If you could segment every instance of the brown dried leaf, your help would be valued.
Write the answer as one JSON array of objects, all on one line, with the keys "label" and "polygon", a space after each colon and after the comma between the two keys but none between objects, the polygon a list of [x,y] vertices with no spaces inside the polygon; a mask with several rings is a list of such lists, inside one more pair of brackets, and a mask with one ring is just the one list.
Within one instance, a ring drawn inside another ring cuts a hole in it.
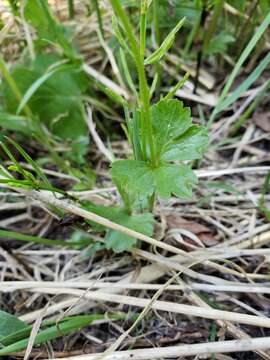
[{"label": "brown dried leaf", "polygon": [[268,112],[256,114],[254,115],[253,119],[256,125],[264,131],[266,132],[270,132],[270,111]]},{"label": "brown dried leaf", "polygon": [[181,228],[189,231],[195,234],[196,235],[203,233],[209,233],[210,229],[203,225],[196,222],[190,221],[183,218],[176,214],[171,214],[166,217],[167,223],[167,227],[169,230],[174,228]]},{"label": "brown dried leaf", "polygon": [[198,236],[201,241],[208,247],[216,245],[218,242],[214,235],[212,233],[211,229],[207,227],[206,226],[194,221],[190,221],[183,218],[176,214],[171,214],[166,217],[168,230],[172,229],[176,229],[179,228],[187,230]]}]

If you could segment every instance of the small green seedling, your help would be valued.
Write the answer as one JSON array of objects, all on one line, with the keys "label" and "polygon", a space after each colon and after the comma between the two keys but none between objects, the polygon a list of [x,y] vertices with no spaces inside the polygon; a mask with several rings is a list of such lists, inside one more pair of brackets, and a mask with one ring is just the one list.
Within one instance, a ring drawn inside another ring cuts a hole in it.
[{"label": "small green seedling", "polygon": [[[201,158],[208,142],[208,134],[206,128],[192,123],[190,109],[183,106],[182,102],[171,98],[175,92],[169,94],[156,103],[152,104],[151,97],[153,91],[148,87],[146,72],[146,67],[159,61],[167,53],[185,19],[180,20],[158,48],[149,56],[145,58],[146,27],[148,11],[151,5],[151,1],[142,0],[140,15],[140,42],[136,37],[130,21],[119,0],[110,0],[115,15],[114,24],[115,33],[121,48],[121,57],[127,56],[131,57],[135,64],[139,81],[139,91],[133,94],[137,99],[136,106],[126,104],[125,109],[127,134],[133,150],[133,155],[131,159],[114,161],[112,165],[112,178],[122,197],[124,205],[124,210],[130,217],[133,212],[142,211],[152,212],[157,197],[168,199],[172,194],[184,198],[190,198],[192,194],[192,188],[197,182],[197,177],[186,162]],[[122,249],[127,248],[131,243],[121,244]]]}]

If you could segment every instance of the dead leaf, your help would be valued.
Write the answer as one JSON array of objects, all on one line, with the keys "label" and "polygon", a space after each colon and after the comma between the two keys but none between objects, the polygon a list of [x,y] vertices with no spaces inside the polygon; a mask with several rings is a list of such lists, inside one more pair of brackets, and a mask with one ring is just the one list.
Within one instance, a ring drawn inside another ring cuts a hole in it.
[{"label": "dead leaf", "polygon": [[209,228],[199,223],[187,220],[183,218],[176,214],[171,214],[166,217],[167,223],[167,227],[169,230],[174,228],[181,228],[189,231],[197,235],[201,233],[210,232]]},{"label": "dead leaf", "polygon": [[171,214],[166,217],[167,224],[167,228],[168,230],[180,228],[191,232],[197,236],[207,247],[216,245],[218,242],[214,235],[212,233],[211,229],[204,225],[194,221],[191,221],[187,220],[176,214]]},{"label": "dead leaf", "polygon": [[270,111],[268,112],[256,114],[253,117],[253,119],[256,125],[264,131],[266,132],[270,132]]}]

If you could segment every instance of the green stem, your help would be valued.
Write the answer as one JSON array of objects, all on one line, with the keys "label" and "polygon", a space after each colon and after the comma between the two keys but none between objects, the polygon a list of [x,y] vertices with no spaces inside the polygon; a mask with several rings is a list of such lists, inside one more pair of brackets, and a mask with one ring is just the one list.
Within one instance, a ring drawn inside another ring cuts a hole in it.
[{"label": "green stem", "polygon": [[196,0],[196,2],[195,6],[199,14],[192,29],[190,33],[187,37],[183,53],[185,57],[188,56],[188,52],[189,52],[194,39],[197,35],[200,27],[201,22],[202,8],[201,0]]},{"label": "green stem", "polygon": [[75,243],[70,243],[63,240],[53,240],[40,237],[36,236],[32,236],[11,231],[1,230],[0,231],[0,237],[3,238],[15,239],[16,240],[30,242],[38,244],[41,244],[49,246],[59,246],[70,247],[74,248]]},{"label": "green stem", "polygon": [[230,136],[234,136],[236,133],[245,122],[250,118],[251,114],[255,111],[263,97],[265,93],[268,89],[270,85],[270,81],[268,81],[261,91],[260,91],[256,97],[246,110],[239,118],[237,121],[230,130],[229,133]]},{"label": "green stem", "polygon": [[146,0],[141,0],[141,4],[140,23],[140,53],[141,61],[144,61],[145,48],[146,36],[146,20],[147,8],[147,4]]},{"label": "green stem", "polygon": [[[158,14],[159,12],[159,0],[153,0],[153,27],[155,43],[157,49],[160,44],[160,37],[159,18]],[[155,66],[155,72],[157,75],[157,81],[155,89],[155,95],[158,97],[160,93],[161,77],[161,73],[162,69],[159,63],[156,63]]]},{"label": "green stem", "polygon": [[68,0],[68,7],[69,15],[69,19],[73,19],[74,17],[74,1],[72,0]]},{"label": "green stem", "polygon": [[150,152],[150,157],[152,165],[156,167],[156,161],[154,145],[150,106],[150,93],[147,81],[146,76],[144,65],[144,51],[145,45],[146,25],[144,25],[146,18],[146,12],[147,8],[146,4],[146,0],[141,0],[141,12],[140,23],[142,27],[140,34],[140,47],[138,45],[134,30],[126,13],[123,9],[119,0],[110,0],[112,6],[114,11],[118,17],[121,21],[123,26],[130,45],[131,51],[135,61],[137,69],[139,80],[139,89],[140,87],[139,99],[143,123],[142,131],[142,135],[143,155],[145,161],[148,157],[147,150],[147,139],[149,144]]},{"label": "green stem", "polygon": [[97,14],[99,29],[102,36],[104,39],[104,33],[103,24],[102,15],[100,9],[100,7],[98,1],[100,0],[92,0],[93,2],[94,7]]},{"label": "green stem", "polygon": [[213,15],[212,15],[210,23],[205,33],[205,35],[203,45],[203,54],[204,54],[209,45],[210,42],[216,30],[217,24],[219,19],[220,19],[223,7],[224,0],[217,0],[215,5]]}]

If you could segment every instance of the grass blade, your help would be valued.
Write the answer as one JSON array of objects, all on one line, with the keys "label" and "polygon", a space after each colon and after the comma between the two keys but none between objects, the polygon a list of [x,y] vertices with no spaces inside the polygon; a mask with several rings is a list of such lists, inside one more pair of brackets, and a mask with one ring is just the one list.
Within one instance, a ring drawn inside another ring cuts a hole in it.
[{"label": "grass blade", "polygon": [[268,65],[270,62],[270,53],[268,53],[260,63],[240,86],[217,107],[217,112],[219,112],[227,108],[232,104],[246,91],[250,88],[250,87],[258,78]]},{"label": "grass blade", "polygon": [[31,242],[37,244],[41,244],[49,246],[59,246],[70,247],[74,248],[75,243],[70,242],[62,240],[56,240],[48,239],[36,236],[32,236],[12,231],[2,230],[0,230],[0,238],[6,238],[13,239],[21,241]]},{"label": "grass blade", "polygon": [[[34,345],[42,344],[43,343],[63,336],[71,333],[76,330],[78,330],[83,327],[90,325],[94,320],[104,319],[106,315],[100,314],[93,314],[95,315],[90,315],[71,317],[60,323],[43,330],[36,336],[35,340]],[[26,348],[28,343],[28,338],[19,341],[0,349],[0,357],[11,353],[20,351]]]},{"label": "grass blade", "polygon": [[215,117],[219,111],[220,104],[221,104],[227,95],[232,85],[242,66],[264,33],[268,27],[270,23],[270,12],[269,12],[251,39],[239,58],[224,88],[223,89],[221,94],[217,105],[213,111],[210,118],[208,125],[209,126],[211,125],[215,118]]}]

